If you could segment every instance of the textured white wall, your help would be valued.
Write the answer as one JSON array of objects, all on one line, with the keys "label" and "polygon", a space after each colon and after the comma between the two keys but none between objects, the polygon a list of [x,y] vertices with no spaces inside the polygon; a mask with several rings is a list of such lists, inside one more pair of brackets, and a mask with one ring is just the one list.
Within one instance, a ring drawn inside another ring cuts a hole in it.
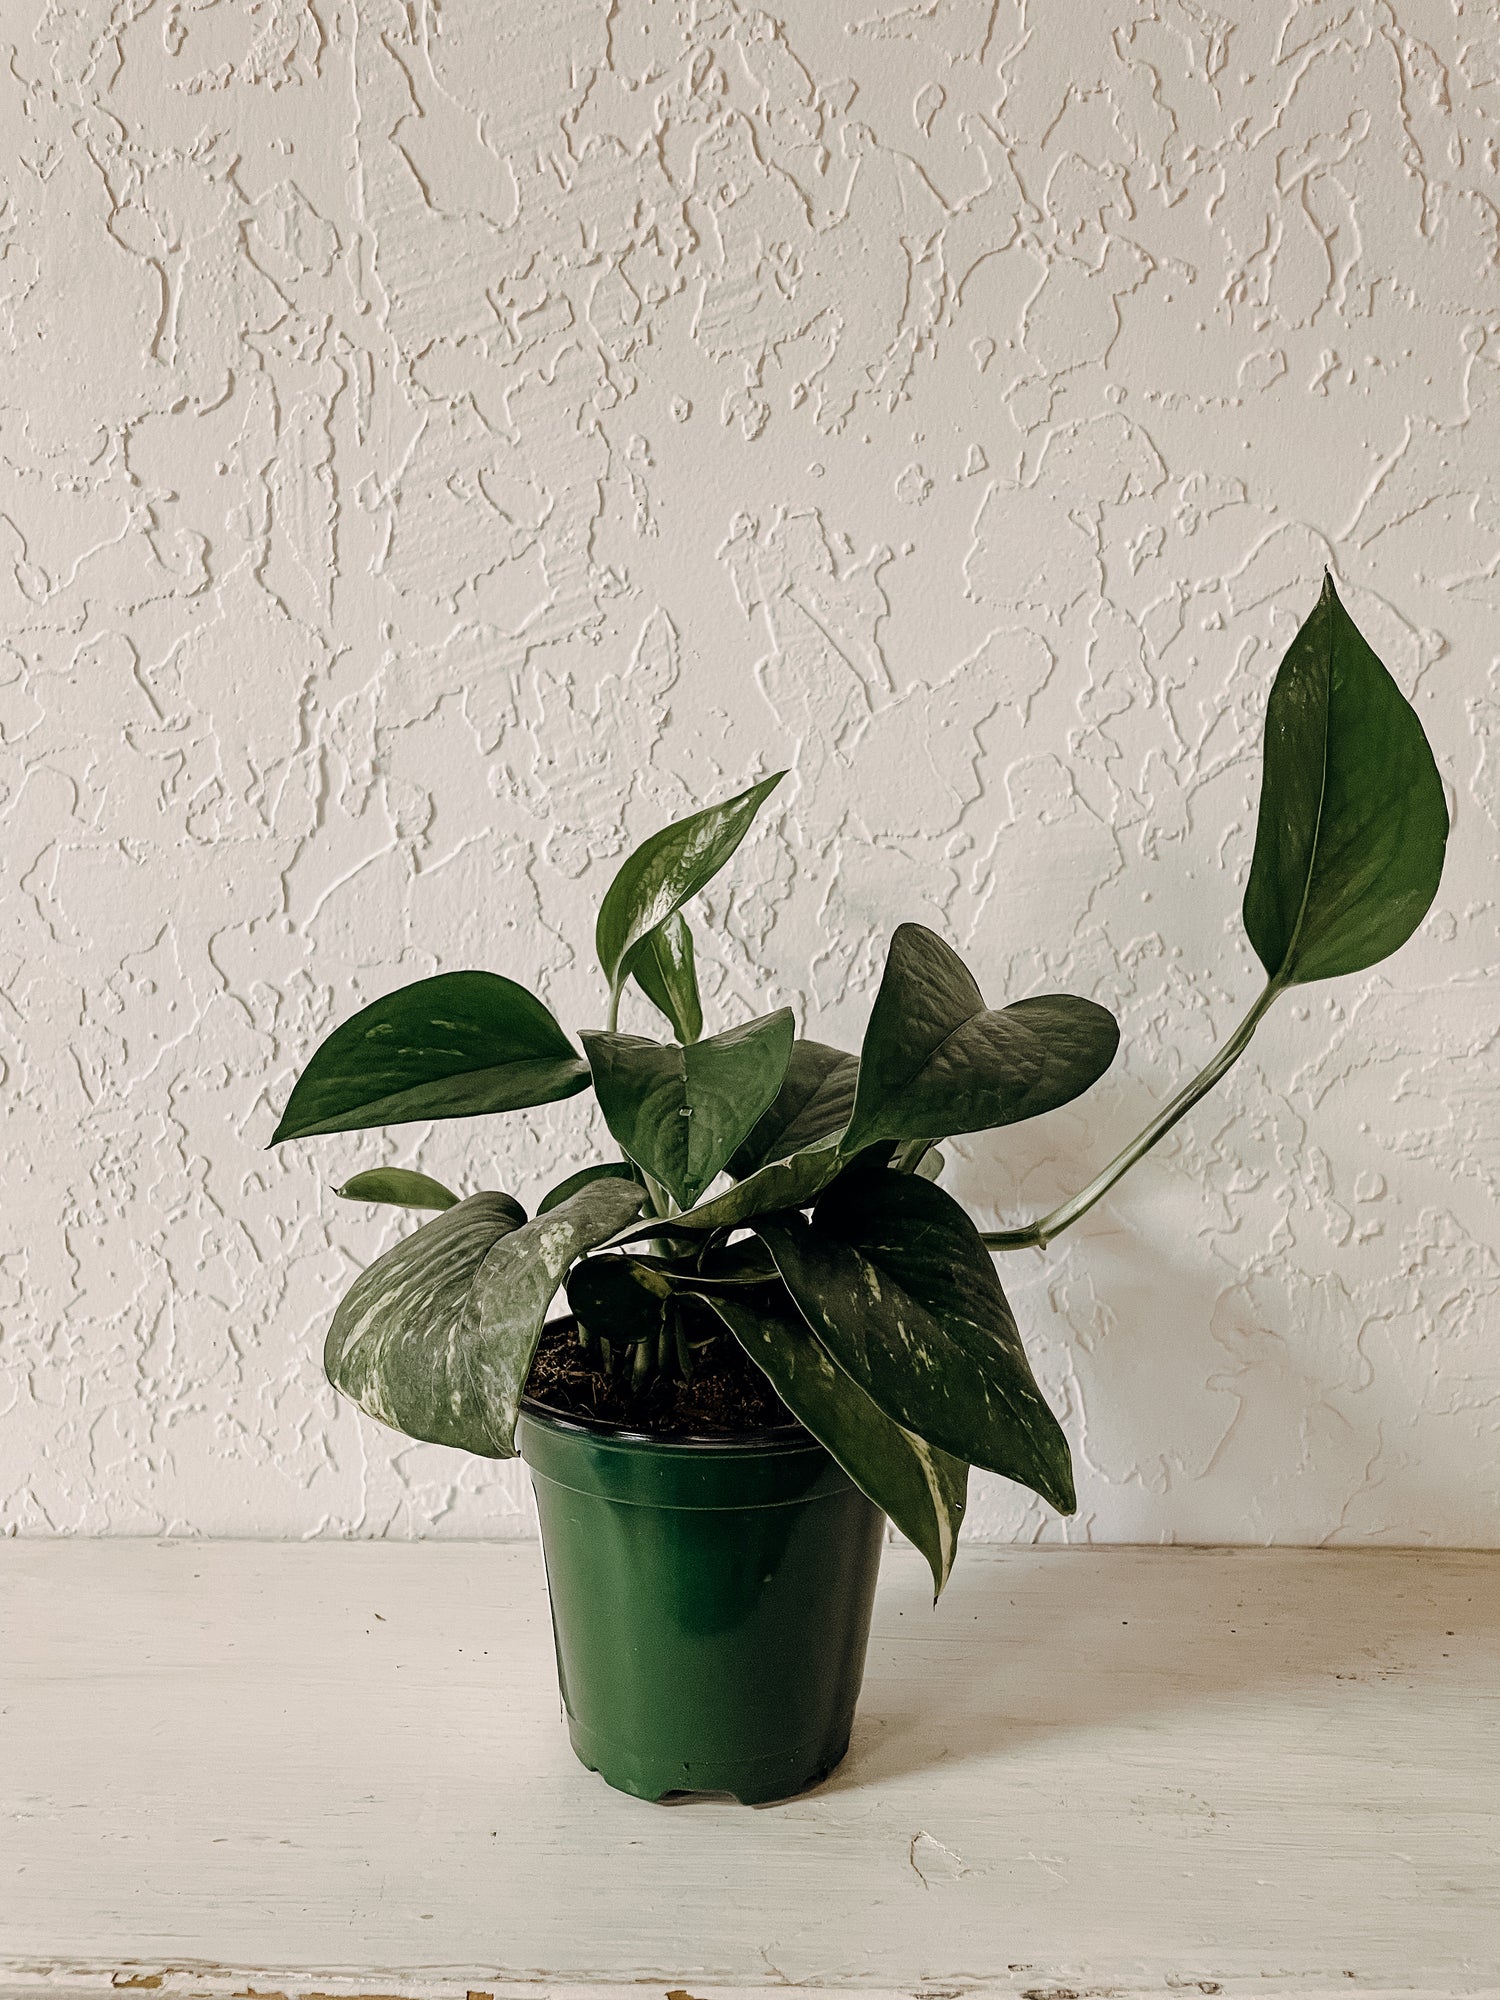
[{"label": "textured white wall", "polygon": [[1251,842],[1260,714],[1279,653],[1329,565],[1433,735],[1456,809],[1450,875],[1421,937],[1387,968],[1284,1002],[1229,1085],[1075,1235],[1003,1273],[1079,1456],[1081,1515],[1065,1530],[1022,1494],[985,1482],[974,1527],[1002,1538],[1500,1540],[1500,1098],[1495,1087],[1500,700],[1493,621],[1500,550],[1500,21],[1493,0],[1072,0],[779,0],[775,16],[729,0],[77,0],[0,0],[0,1151],[0,1527],[13,1532],[509,1534],[528,1521],[516,1472],[403,1441],[339,1405],[321,1380],[320,1340],[338,1290],[403,1225],[334,1202],[329,1181],[382,1158],[533,1196],[599,1136],[586,1100],[509,1120],[262,1150],[295,1070],[332,1023],[402,980],[472,963],[533,980],[569,1025],[599,1023],[591,911],[627,841],[780,763],[795,774],[709,905],[705,976],[720,1022],[789,1000],[821,1037],[854,1043],[893,922],[920,918],[958,943],[993,999],[1066,984],[1121,1014],[1125,1055],[1083,1108],[960,1147],[947,1179],[988,1220],[1028,1215],[1076,1187],[1206,1055],[1258,990],[1236,915]]}]

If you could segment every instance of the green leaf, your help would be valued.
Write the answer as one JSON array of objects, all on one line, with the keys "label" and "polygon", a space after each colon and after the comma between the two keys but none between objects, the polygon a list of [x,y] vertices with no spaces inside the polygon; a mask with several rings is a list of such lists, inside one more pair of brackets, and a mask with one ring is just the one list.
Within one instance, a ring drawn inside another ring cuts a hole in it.
[{"label": "green leaf", "polygon": [[795,1209],[810,1203],[850,1166],[838,1149],[836,1138],[830,1137],[785,1162],[772,1162],[710,1200],[666,1221],[638,1223],[621,1232],[616,1242],[634,1241],[648,1235],[697,1235],[748,1224],[760,1216]]},{"label": "green leaf", "polygon": [[592,1068],[596,1094],[611,1132],[629,1157],[670,1191],[680,1205],[688,1208],[717,1174],[775,1096],[788,1063],[795,1034],[791,1009],[782,1010],[690,1045],[665,1045],[634,1036],[592,1031],[582,1037]]},{"label": "green leaf", "polygon": [[786,1159],[847,1126],[853,1105],[859,1069],[858,1058],[818,1042],[800,1039],[794,1042],[788,1067],[777,1096],[728,1163],[730,1171],[740,1179],[772,1160]]},{"label": "green leaf", "polygon": [[717,874],[739,846],[763,801],[786,774],[780,771],[728,801],[700,811],[655,833],[628,856],[612,881],[598,912],[595,946],[613,996],[618,994],[633,970],[635,956],[649,934],[666,921]]},{"label": "green leaf", "polygon": [[513,1436],[519,1404],[548,1304],[573,1261],[623,1227],[645,1197],[633,1184],[610,1178],[585,1188],[545,1216],[517,1225],[508,1196],[477,1193],[408,1236],[360,1275],[335,1313],[324,1350],[328,1380],[371,1416],[412,1437],[498,1458],[514,1456]]},{"label": "green leaf", "polygon": [[810,1221],[797,1214],[759,1220],[755,1225],[799,1308],[836,1361],[891,1419],[954,1456],[1017,1481],[1069,1514],[1076,1506],[1067,1440],[1034,1381],[1011,1311],[978,1233],[960,1206],[940,1188],[917,1176],[879,1171],[848,1176],[819,1201]]},{"label": "green leaf", "polygon": [[671,1024],[679,1041],[687,1045],[701,1037],[703,1018],[695,967],[694,950],[689,925],[679,911],[644,938],[633,962],[634,977],[646,995]]},{"label": "green leaf", "polygon": [[[447,1210],[458,1204],[460,1197],[438,1181],[418,1172],[396,1168],[380,1168],[359,1173],[333,1191],[340,1197],[349,1200],[391,1204],[415,1209]],[[514,1203],[517,1223],[526,1221],[525,1209]]]},{"label": "green leaf", "polygon": [[602,1179],[617,1178],[642,1186],[639,1172],[630,1160],[594,1164],[568,1176],[544,1195],[537,1208],[538,1216],[545,1214],[565,1201],[582,1188]]},{"label": "green leaf", "polygon": [[501,1194],[477,1193],[397,1243],[358,1277],[335,1312],[325,1347],[325,1366],[329,1381],[370,1415],[414,1437],[500,1456],[488,1426],[489,1415],[473,1377],[472,1356],[459,1335],[479,1268],[497,1242],[520,1229],[511,1201]]},{"label": "green leaf", "polygon": [[1411,936],[1427,913],[1439,886],[1449,825],[1441,780],[1418,717],[1341,604],[1329,575],[1322,594],[1282,661],[1268,701],[1262,789],[1254,854],[1243,906],[1244,927],[1274,986],[1280,987],[1361,971],[1391,954]]},{"label": "green leaf", "polygon": [[979,988],[957,954],[929,929],[909,922],[896,928],[864,1040],[854,1108],[842,1146],[849,1154],[877,1140],[936,1139],[986,1129],[1033,1117],[1067,1103],[1093,1084],[1108,1068],[1118,1048],[1119,1028],[1107,1008],[1068,994],[1035,996],[1000,1010],[987,1010]]},{"label": "green leaf", "polygon": [[820,1441],[856,1484],[922,1552],[932,1569],[935,1596],[940,1595],[951,1570],[967,1496],[968,1464],[939,1450],[891,1420],[835,1362],[782,1289],[779,1302],[775,1293],[748,1300],[708,1291],[703,1296],[767,1376],[790,1411]]},{"label": "green leaf", "polygon": [[568,1305],[579,1322],[592,1335],[622,1346],[658,1339],[670,1286],[650,1267],[625,1256],[603,1255],[584,1258],[573,1267],[567,1282]]},{"label": "green leaf", "polygon": [[548,1009],[523,987],[502,976],[482,971],[458,971],[415,982],[371,1004],[339,1027],[318,1048],[297,1081],[271,1142],[418,1120],[464,1117],[545,1103],[572,1095],[588,1086],[588,1070]]}]

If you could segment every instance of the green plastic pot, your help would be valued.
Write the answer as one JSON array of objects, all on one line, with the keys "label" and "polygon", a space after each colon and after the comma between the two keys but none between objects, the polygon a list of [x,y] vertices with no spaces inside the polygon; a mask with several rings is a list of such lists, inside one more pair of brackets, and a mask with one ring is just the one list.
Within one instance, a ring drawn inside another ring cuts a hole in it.
[{"label": "green plastic pot", "polygon": [[573,1748],[581,1761],[618,1789],[652,1801],[680,1793],[719,1793],[752,1805],[787,1798],[826,1777],[846,1752],[862,1676],[885,1518],[801,1427],[728,1441],[663,1440],[557,1414],[527,1400],[518,1439],[534,1480],[551,1602],[559,1680]]}]

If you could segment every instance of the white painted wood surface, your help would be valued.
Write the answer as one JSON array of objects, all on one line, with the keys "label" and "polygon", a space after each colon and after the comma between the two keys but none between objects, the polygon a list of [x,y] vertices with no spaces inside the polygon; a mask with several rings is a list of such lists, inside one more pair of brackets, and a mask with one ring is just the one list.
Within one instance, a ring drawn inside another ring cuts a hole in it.
[{"label": "white painted wood surface", "polygon": [[915,1557],[888,1551],[856,1745],[830,1784],[790,1804],[754,1812],[711,1801],[657,1808],[615,1794],[573,1762],[559,1718],[540,1559],[534,1545],[253,1544],[0,1542],[0,1990],[58,1996],[125,1986],[169,1994],[568,1991],[626,1984],[695,1994],[785,1984],[894,1995],[1220,1992],[1228,1994],[1500,1993],[1500,1556],[1450,1553],[969,1550],[935,1614]]}]

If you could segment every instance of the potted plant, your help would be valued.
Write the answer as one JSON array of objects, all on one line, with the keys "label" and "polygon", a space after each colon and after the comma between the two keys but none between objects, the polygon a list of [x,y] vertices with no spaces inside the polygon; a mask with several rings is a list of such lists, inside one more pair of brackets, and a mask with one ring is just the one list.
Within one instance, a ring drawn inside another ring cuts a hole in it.
[{"label": "potted plant", "polygon": [[[705,1037],[686,906],[731,857],[781,774],[659,831],[625,860],[602,901],[595,940],[608,994],[607,1025],[572,1042],[542,1002],[513,980],[484,970],[441,973],[377,1000],[328,1036],[296,1081],[273,1140],[507,1111],[593,1090],[621,1156],[569,1175],[528,1215],[508,1192],[454,1193],[424,1175],[388,1167],[354,1176],[342,1196],[440,1211],[361,1273],[335,1312],[324,1352],[328,1379],[370,1415],[410,1436],[501,1459],[522,1451],[536,1485],[563,1697],[576,1752],[612,1784],[650,1799],[681,1790],[728,1792],[747,1802],[785,1797],[828,1773],[844,1753],[858,1690],[886,1515],[923,1551],[941,1592],[956,1551],[971,1464],[1008,1476],[1067,1513],[1075,1504],[1068,1443],[1035,1381],[990,1253],[1046,1244],[1085,1212],[1228,1070],[1282,991],[1373,966],[1411,936],[1437,892],[1448,828],[1443,788],[1417,716],[1342,607],[1330,578],[1283,660],[1269,695],[1258,827],[1242,917],[1267,981],[1244,1021],[1206,1068],[1083,1190],[1039,1221],[986,1235],[936,1182],[939,1141],[1037,1116],[1078,1097],[1111,1065],[1119,1030],[1106,1008],[1070,994],[1038,995],[992,1010],[954,950],[920,924],[896,929],[858,1056],[799,1036],[786,1008]],[[633,983],[672,1027],[673,1040],[620,1032],[621,1000]],[[569,1315],[546,1322],[562,1287]]]}]

